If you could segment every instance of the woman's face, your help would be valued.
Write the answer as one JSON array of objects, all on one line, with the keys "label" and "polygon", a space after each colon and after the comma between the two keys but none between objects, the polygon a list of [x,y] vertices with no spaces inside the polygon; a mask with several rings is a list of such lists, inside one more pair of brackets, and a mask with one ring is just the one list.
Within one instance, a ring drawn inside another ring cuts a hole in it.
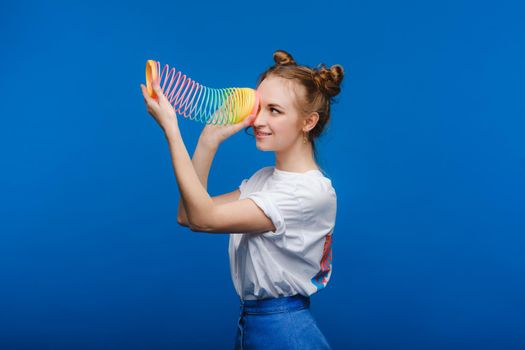
[{"label": "woman's face", "polygon": [[[295,104],[296,97],[293,89],[302,88],[292,81],[276,76],[269,75],[260,83],[257,89],[260,95],[260,109],[253,124],[254,133],[256,138],[256,147],[261,150],[270,151],[280,151],[286,149],[296,142],[301,142],[302,138],[301,118]],[[263,135],[258,133],[270,133],[270,135]]]}]

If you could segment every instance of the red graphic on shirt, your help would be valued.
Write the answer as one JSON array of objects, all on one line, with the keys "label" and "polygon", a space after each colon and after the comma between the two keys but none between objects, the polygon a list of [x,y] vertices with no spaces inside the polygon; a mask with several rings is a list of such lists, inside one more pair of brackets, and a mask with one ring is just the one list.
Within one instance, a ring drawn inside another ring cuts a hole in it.
[{"label": "red graphic on shirt", "polygon": [[328,276],[331,269],[332,263],[332,235],[331,233],[326,236],[324,245],[322,258],[320,264],[320,271],[312,278],[312,282],[319,290],[325,287],[328,281]]}]

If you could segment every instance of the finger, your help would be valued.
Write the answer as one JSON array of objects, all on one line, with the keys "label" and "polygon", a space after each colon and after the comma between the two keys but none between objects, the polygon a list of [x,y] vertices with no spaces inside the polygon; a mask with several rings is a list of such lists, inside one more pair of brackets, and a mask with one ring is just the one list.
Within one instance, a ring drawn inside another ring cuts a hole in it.
[{"label": "finger", "polygon": [[152,98],[149,94],[146,87],[142,84],[140,84],[144,99],[147,104],[153,103],[152,102]]},{"label": "finger", "polygon": [[164,100],[166,100],[166,98],[161,88],[158,80],[154,80],[152,84],[153,89],[157,96],[159,100],[159,101]]},{"label": "finger", "polygon": [[141,87],[143,94],[144,98],[147,104],[153,106],[158,106],[159,104],[157,99],[152,97],[151,96],[148,91],[146,86],[142,84],[141,83]]},{"label": "finger", "polygon": [[252,125],[254,120],[255,120],[256,115],[254,114],[250,116],[243,121],[243,125],[244,127],[249,126],[251,126]]},{"label": "finger", "polygon": [[156,111],[159,105],[158,105],[157,101],[150,96],[145,85],[141,84],[140,84],[144,99],[145,102],[149,113],[150,110]]},{"label": "finger", "polygon": [[160,87],[160,86],[157,80],[153,85],[154,90],[158,98],[158,104],[160,108],[164,109],[169,110],[174,108],[169,100]]},{"label": "finger", "polygon": [[239,122],[233,125],[234,132],[236,132],[250,125],[251,122],[254,118],[250,116]]}]

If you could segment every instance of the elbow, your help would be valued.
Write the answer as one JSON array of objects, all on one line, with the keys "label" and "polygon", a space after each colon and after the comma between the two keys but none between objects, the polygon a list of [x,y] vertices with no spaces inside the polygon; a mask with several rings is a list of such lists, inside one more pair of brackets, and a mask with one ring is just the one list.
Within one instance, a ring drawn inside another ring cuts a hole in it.
[{"label": "elbow", "polygon": [[188,224],[187,220],[183,219],[184,218],[177,217],[177,223],[182,226],[187,227],[189,227],[189,222]]},{"label": "elbow", "polygon": [[214,226],[214,216],[212,211],[208,210],[206,214],[202,215],[187,215],[185,219],[186,219],[186,223],[190,230],[196,232],[206,232],[208,233],[213,232]]},{"label": "elbow", "polygon": [[201,226],[193,225],[194,224],[189,224],[188,226],[191,231],[194,232],[207,232],[206,229]]},{"label": "elbow", "polygon": [[200,226],[196,225],[193,224],[185,220],[177,219],[178,224],[184,227],[186,227],[190,229],[191,231],[196,232],[202,232],[203,230]]},{"label": "elbow", "polygon": [[193,225],[190,225],[188,226],[191,231],[194,232],[202,232],[202,230],[197,227]]},{"label": "elbow", "polygon": [[198,222],[188,222],[188,225],[187,225],[190,229],[191,231],[196,232],[210,232],[209,228],[206,224]]}]

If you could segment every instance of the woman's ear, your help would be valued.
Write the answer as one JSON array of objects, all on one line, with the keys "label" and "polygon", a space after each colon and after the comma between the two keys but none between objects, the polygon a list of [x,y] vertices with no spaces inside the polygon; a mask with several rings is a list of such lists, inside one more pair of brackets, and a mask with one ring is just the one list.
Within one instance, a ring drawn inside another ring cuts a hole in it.
[{"label": "woman's ear", "polygon": [[303,127],[307,128],[306,129],[305,131],[303,128],[303,131],[307,132],[313,129],[317,123],[319,119],[319,114],[316,112],[312,112],[309,116],[305,118]]}]

